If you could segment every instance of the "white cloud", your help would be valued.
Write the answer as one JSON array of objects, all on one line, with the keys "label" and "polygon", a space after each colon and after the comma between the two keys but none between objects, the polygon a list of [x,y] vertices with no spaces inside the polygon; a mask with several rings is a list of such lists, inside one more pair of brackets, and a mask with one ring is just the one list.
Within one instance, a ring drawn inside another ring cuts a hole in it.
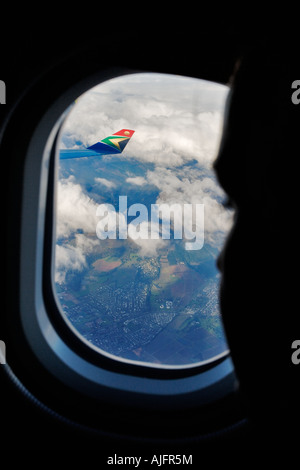
[{"label": "white cloud", "polygon": [[[156,201],[157,204],[167,203],[171,205],[177,203],[182,204],[204,204],[204,222],[205,240],[212,244],[218,245],[222,243],[224,236],[229,230],[232,224],[232,212],[224,209],[223,205],[219,201],[224,194],[221,188],[212,178],[204,177],[201,169],[195,170],[191,173],[189,179],[186,175],[186,169],[168,169],[160,167],[156,167],[154,171],[148,171],[147,176],[148,182],[155,185],[160,191],[159,195]],[[187,223],[191,224],[189,220]]]},{"label": "white cloud", "polygon": [[56,245],[55,262],[55,266],[56,270],[55,275],[55,282],[62,283],[64,282],[67,271],[71,270],[76,271],[81,271],[86,265],[86,259],[84,254],[79,250],[74,247],[67,245],[62,246],[60,245]]},{"label": "white cloud", "polygon": [[91,232],[95,232],[96,222],[97,224],[96,215],[97,204],[89,197],[85,194],[80,184],[76,183],[74,176],[70,176],[69,178],[58,181],[57,194],[57,238],[68,237],[79,229],[86,233]]},{"label": "white cloud", "polygon": [[82,271],[87,265],[86,256],[91,253],[98,244],[98,241],[90,238],[83,234],[77,233],[74,238],[70,243],[62,245],[57,244],[55,254],[55,282],[62,283],[65,281],[65,276],[68,271]]},{"label": "white cloud", "polygon": [[[93,251],[94,247],[100,242],[89,237],[88,233],[95,233],[96,223],[97,223],[96,214],[97,204],[85,194],[81,186],[75,182],[74,176],[71,176],[67,179],[63,179],[58,182],[57,195],[57,209],[56,226],[57,240],[69,237],[73,235],[72,239],[62,245],[56,243],[55,262],[56,271],[55,276],[55,280],[60,283],[64,282],[66,274],[68,270],[81,271],[86,267],[86,256]],[[79,229],[83,233],[76,233]]]},{"label": "white cloud", "polygon": [[154,240],[156,239],[140,239],[134,240],[134,242],[139,248],[139,256],[144,257],[156,257],[159,249],[163,248],[168,242],[169,241],[165,240],[161,239]]},{"label": "white cloud", "polygon": [[136,176],[138,177],[128,177],[126,180],[126,182],[131,184],[139,186],[144,186],[142,185],[147,184],[147,182],[145,178],[140,176]]},{"label": "white cloud", "polygon": [[95,182],[105,186],[105,187],[110,188],[114,188],[116,187],[115,183],[104,178],[96,177],[95,180]]},{"label": "white cloud", "polygon": [[[128,235],[131,240],[139,247],[139,255],[142,257],[153,257],[157,256],[159,249],[164,247],[168,242],[161,238],[151,238],[151,219],[141,222],[138,226],[134,228],[131,223],[128,227]],[[157,235],[159,237],[159,229]]]}]

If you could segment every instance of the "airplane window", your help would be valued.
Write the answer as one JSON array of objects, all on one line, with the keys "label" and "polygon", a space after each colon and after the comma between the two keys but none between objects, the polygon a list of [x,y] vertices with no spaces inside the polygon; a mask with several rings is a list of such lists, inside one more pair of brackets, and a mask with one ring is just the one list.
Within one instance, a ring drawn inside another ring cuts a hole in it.
[{"label": "airplane window", "polygon": [[203,363],[228,353],[218,302],[219,274],[216,265],[216,259],[232,223],[232,210],[223,206],[224,195],[215,178],[212,166],[219,145],[224,107],[228,88],[222,85],[201,80],[164,74],[145,73],[127,75],[109,80],[93,88],[77,99],[65,120],[59,137],[57,157],[55,277],[55,287],[61,315],[73,332],[92,348],[100,353],[122,361],[156,367],[185,367]]}]

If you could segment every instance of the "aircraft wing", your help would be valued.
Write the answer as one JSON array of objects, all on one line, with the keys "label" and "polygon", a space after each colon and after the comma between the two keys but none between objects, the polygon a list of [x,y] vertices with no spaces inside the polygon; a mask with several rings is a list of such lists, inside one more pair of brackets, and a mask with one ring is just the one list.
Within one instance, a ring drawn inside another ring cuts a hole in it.
[{"label": "aircraft wing", "polygon": [[127,129],[122,129],[114,134],[107,137],[100,141],[85,149],[66,149],[60,150],[60,159],[65,159],[86,157],[103,155],[120,154],[124,149],[127,144],[135,131]]}]

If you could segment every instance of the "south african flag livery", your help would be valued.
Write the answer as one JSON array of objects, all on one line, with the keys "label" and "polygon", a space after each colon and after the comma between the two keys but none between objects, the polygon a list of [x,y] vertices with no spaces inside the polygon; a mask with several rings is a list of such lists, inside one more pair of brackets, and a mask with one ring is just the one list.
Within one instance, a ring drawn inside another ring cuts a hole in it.
[{"label": "south african flag livery", "polygon": [[118,154],[122,153],[122,152],[134,133],[135,131],[128,129],[122,129],[114,134],[107,137],[100,141],[85,149],[72,149],[60,150],[60,159],[64,159],[86,157],[103,155]]}]

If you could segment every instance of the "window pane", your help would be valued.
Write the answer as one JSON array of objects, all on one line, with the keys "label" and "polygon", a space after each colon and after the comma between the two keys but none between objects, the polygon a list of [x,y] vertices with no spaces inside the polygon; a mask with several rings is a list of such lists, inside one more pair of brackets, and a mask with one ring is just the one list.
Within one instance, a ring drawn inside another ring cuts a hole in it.
[{"label": "window pane", "polygon": [[[77,100],[65,121],[59,143],[60,152],[57,187],[55,271],[55,286],[63,317],[76,334],[100,352],[125,360],[158,366],[185,366],[212,359],[228,349],[222,326],[218,302],[219,275],[216,266],[216,259],[232,223],[232,212],[222,206],[224,194],[218,185],[212,169],[220,138],[224,105],[228,90],[226,86],[189,78],[157,74],[132,74],[104,82],[83,95]],[[65,152],[70,149],[78,152]]]}]

